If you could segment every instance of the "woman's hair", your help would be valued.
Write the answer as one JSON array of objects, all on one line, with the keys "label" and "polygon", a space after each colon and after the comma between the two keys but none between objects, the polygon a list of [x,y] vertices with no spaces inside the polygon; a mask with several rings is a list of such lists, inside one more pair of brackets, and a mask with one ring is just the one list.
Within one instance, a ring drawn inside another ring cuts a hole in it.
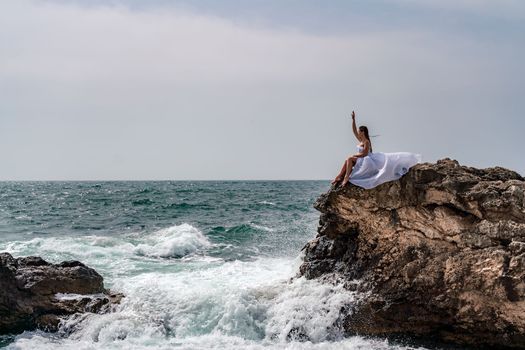
[{"label": "woman's hair", "polygon": [[364,133],[364,134],[366,138],[370,143],[370,152],[372,152],[372,146],[370,138],[369,133],[367,126],[359,126],[359,130]]}]

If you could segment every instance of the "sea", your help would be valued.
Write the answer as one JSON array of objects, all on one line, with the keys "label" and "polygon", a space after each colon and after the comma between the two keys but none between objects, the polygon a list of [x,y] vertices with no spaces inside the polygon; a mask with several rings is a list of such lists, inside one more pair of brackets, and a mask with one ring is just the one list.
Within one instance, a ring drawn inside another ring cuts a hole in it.
[{"label": "sea", "polygon": [[340,324],[340,311],[352,305],[360,296],[337,285],[325,284],[297,276],[303,257],[301,248],[316,235],[319,213],[313,207],[314,201],[331,187],[329,181],[149,181],[25,182],[0,182],[0,252],[9,252],[15,257],[37,255],[52,263],[68,260],[78,260],[95,269],[103,276],[105,287],[124,294],[124,298],[112,313],[76,315],[62,319],[59,332],[27,331],[21,334],[0,336],[0,347],[11,349],[347,349],[427,349],[424,345],[383,338],[345,334]]}]

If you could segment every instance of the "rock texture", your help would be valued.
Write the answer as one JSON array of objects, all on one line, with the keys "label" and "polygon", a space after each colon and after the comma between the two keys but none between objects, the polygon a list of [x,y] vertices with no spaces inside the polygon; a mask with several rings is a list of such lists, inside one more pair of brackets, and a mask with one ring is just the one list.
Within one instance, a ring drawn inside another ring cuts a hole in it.
[{"label": "rock texture", "polygon": [[56,330],[59,323],[59,317],[80,312],[103,312],[108,311],[111,305],[119,302],[123,296],[119,294],[112,294],[103,287],[103,278],[94,270],[77,261],[66,261],[59,264],[51,264],[39,257],[13,258],[9,253],[0,253],[0,334],[15,333],[36,328],[52,331]]},{"label": "rock texture", "polygon": [[499,167],[482,169],[460,166],[457,161],[445,159],[433,164],[418,164],[399,180],[386,183],[369,190],[350,185],[340,189],[333,188],[319,197],[314,206],[321,212],[317,236],[305,246],[305,257],[299,273],[309,278],[344,281],[348,288],[366,292],[352,314],[345,317],[344,326],[347,332],[372,335],[403,334],[429,337],[461,344],[496,347],[525,348],[525,183],[523,178],[515,172]]}]

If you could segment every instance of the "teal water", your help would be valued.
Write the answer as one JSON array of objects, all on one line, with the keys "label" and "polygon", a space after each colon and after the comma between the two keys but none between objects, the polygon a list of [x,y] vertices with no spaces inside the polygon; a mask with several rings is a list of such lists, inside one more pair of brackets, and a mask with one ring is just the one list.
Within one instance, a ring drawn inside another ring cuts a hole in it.
[{"label": "teal water", "polygon": [[7,251],[15,256],[38,255],[51,262],[73,259],[79,260],[96,269],[104,278],[106,286],[127,295],[114,313],[102,315],[88,314],[64,319],[59,333],[30,332],[0,338],[0,344],[12,349],[274,349],[408,349],[413,347],[375,338],[346,337],[338,326],[339,311],[358,297],[339,286],[326,285],[301,278],[289,281],[297,273],[301,260],[300,249],[315,236],[319,213],[312,207],[316,198],[330,188],[329,181],[180,181],[136,182],[116,181],[112,182],[0,182],[0,251]]}]

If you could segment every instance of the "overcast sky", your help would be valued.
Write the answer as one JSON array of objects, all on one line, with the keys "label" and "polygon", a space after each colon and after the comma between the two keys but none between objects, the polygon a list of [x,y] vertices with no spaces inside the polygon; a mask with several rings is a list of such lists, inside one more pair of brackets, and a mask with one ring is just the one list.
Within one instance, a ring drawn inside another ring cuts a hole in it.
[{"label": "overcast sky", "polygon": [[291,0],[217,1],[47,1],[1,0],[0,11],[0,180],[129,180],[296,179],[331,179],[337,174],[345,158],[356,151],[349,113],[355,109],[358,123],[370,127],[374,152],[419,152],[429,163],[448,156],[463,164],[478,167],[505,166],[525,175],[525,1],[454,0],[330,1]]}]

